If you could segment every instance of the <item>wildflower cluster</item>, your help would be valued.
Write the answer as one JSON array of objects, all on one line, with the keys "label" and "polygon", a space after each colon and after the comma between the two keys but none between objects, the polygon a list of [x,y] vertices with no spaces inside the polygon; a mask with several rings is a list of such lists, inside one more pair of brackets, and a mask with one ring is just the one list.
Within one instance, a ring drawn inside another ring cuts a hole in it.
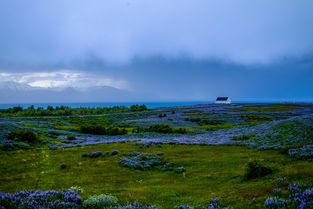
[{"label": "wildflower cluster", "polygon": [[82,198],[75,192],[70,189],[65,191],[60,192],[51,190],[52,191],[21,191],[13,194],[9,193],[0,193],[0,207],[13,209],[26,208],[38,208],[61,209],[76,209],[80,208],[82,202]]},{"label": "wildflower cluster", "polygon": [[297,149],[289,149],[288,151],[288,155],[292,157],[299,158],[297,159],[313,160],[313,145],[306,145],[301,148]]},{"label": "wildflower cluster", "polygon": [[[276,189],[273,191],[275,196],[267,198],[264,203],[265,207],[271,209],[285,208],[289,208],[306,209],[313,208],[313,188],[309,188],[311,187],[306,184],[294,183],[288,186],[288,196],[284,199],[280,197],[282,195],[281,190],[282,189]],[[280,184],[286,180],[284,179],[277,179],[278,183]]]}]

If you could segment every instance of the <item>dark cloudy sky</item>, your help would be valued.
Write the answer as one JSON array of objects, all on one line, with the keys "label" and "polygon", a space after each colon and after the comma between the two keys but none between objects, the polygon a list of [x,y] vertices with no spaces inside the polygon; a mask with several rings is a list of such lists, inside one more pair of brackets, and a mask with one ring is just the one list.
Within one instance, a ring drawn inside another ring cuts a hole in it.
[{"label": "dark cloudy sky", "polygon": [[236,100],[313,101],[313,0],[296,1],[292,0],[195,0],[91,0],[87,1],[81,0],[0,0],[0,103],[21,102],[68,102],[133,101],[190,101],[211,100],[218,96],[229,96]]}]

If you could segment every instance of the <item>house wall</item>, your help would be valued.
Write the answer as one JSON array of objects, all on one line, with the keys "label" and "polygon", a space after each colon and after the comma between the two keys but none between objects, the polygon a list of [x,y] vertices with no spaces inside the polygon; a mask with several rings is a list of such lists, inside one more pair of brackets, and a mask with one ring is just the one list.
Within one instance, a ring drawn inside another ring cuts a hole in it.
[{"label": "house wall", "polygon": [[229,99],[225,101],[217,101],[214,103],[219,104],[231,104],[231,100]]}]

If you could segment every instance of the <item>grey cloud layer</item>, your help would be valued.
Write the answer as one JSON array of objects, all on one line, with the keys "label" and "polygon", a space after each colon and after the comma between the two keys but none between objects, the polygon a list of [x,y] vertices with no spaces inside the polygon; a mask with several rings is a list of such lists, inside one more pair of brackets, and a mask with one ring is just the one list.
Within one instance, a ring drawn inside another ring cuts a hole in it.
[{"label": "grey cloud layer", "polygon": [[172,0],[168,1],[150,0],[111,0],[107,1],[95,0],[88,1],[76,0],[61,1],[63,0],[48,1],[32,0],[27,1],[17,0],[5,0],[0,2],[0,30],[1,34],[0,45],[0,58],[4,60],[35,63],[70,61],[74,59],[82,59],[91,54],[95,55],[109,62],[118,63],[131,60],[135,56],[148,56],[158,54],[175,57],[185,54],[197,58],[212,58],[227,59],[241,63],[252,63],[267,62],[286,56],[298,56],[310,52],[313,47],[313,23],[312,18],[313,2],[309,0],[298,1],[288,0],[258,0],[254,1],[244,0],[231,1],[223,0],[214,1],[200,0],[196,1],[186,0]]}]

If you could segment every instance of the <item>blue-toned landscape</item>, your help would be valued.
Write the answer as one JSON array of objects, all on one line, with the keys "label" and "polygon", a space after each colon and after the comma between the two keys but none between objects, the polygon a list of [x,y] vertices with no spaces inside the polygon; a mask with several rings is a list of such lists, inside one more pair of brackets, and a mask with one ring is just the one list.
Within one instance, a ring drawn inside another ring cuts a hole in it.
[{"label": "blue-toned landscape", "polygon": [[277,104],[262,103],[242,104],[205,104],[149,109],[144,105],[121,106],[90,108],[73,108],[64,106],[41,108],[31,106],[27,108],[15,107],[0,110],[0,138],[1,170],[0,185],[1,195],[0,204],[6,208],[171,208],[192,208],[196,206],[202,208],[289,208],[310,208],[312,203],[313,117],[313,105],[309,103]]},{"label": "blue-toned landscape", "polygon": [[208,0],[88,0],[0,0],[0,209],[313,209],[313,4],[313,0]]}]

